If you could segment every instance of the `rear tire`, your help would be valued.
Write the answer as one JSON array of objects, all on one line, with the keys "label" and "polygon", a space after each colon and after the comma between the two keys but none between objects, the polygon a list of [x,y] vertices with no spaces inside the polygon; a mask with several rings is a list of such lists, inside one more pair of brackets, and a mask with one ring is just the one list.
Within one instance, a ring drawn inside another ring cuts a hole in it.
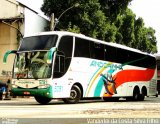
[{"label": "rear tire", "polygon": [[143,93],[139,95],[139,99],[137,100],[141,101],[144,101],[145,95]]},{"label": "rear tire", "polygon": [[140,93],[139,90],[135,89],[134,88],[132,100],[134,101],[138,101],[140,97]]},{"label": "rear tire", "polygon": [[81,98],[81,92],[80,88],[76,85],[72,85],[74,86],[71,88],[70,98],[61,99],[65,102],[63,103],[72,104],[78,103]]},{"label": "rear tire", "polygon": [[134,88],[133,95],[132,97],[127,97],[126,100],[129,101],[138,101],[140,98],[140,93],[139,88]]},{"label": "rear tire", "polygon": [[49,103],[52,99],[51,98],[43,97],[35,96],[35,100],[39,103],[44,105]]}]

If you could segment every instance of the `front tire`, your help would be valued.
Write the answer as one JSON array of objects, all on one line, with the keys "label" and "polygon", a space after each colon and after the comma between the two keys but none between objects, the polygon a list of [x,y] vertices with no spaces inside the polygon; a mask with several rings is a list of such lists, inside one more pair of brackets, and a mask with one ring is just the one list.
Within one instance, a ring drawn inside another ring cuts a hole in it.
[{"label": "front tire", "polygon": [[45,105],[49,103],[52,99],[51,98],[43,97],[35,96],[35,100],[39,103],[43,105]]},{"label": "front tire", "polygon": [[70,98],[61,99],[65,102],[63,103],[72,104],[78,103],[81,98],[81,91],[79,87],[75,85],[71,88],[70,97]]}]

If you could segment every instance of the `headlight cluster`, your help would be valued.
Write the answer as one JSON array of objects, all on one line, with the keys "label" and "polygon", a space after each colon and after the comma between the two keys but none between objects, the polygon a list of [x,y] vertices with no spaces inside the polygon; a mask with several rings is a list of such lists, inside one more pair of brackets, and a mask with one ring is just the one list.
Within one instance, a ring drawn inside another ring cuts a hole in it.
[{"label": "headlight cluster", "polygon": [[18,86],[14,84],[12,84],[12,88],[17,88]]}]

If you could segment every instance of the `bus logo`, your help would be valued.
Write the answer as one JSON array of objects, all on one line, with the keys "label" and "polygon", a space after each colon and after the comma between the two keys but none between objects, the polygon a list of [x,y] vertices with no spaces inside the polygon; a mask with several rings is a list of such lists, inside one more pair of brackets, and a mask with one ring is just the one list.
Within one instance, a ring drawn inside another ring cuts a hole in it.
[{"label": "bus logo", "polygon": [[115,79],[116,81],[116,77],[114,80],[111,74],[107,74],[106,76],[103,74],[100,75],[103,77],[102,81],[103,79],[105,89],[107,94],[114,95],[110,92],[109,87],[113,88],[112,89],[114,94],[117,94],[117,91],[115,86],[116,84]]}]

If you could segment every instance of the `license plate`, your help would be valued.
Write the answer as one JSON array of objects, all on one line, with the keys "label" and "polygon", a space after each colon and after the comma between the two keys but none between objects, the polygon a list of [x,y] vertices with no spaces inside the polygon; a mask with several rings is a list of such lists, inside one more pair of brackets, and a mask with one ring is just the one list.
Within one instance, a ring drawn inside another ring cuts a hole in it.
[{"label": "license plate", "polygon": [[24,92],[24,95],[30,95],[30,92]]}]

